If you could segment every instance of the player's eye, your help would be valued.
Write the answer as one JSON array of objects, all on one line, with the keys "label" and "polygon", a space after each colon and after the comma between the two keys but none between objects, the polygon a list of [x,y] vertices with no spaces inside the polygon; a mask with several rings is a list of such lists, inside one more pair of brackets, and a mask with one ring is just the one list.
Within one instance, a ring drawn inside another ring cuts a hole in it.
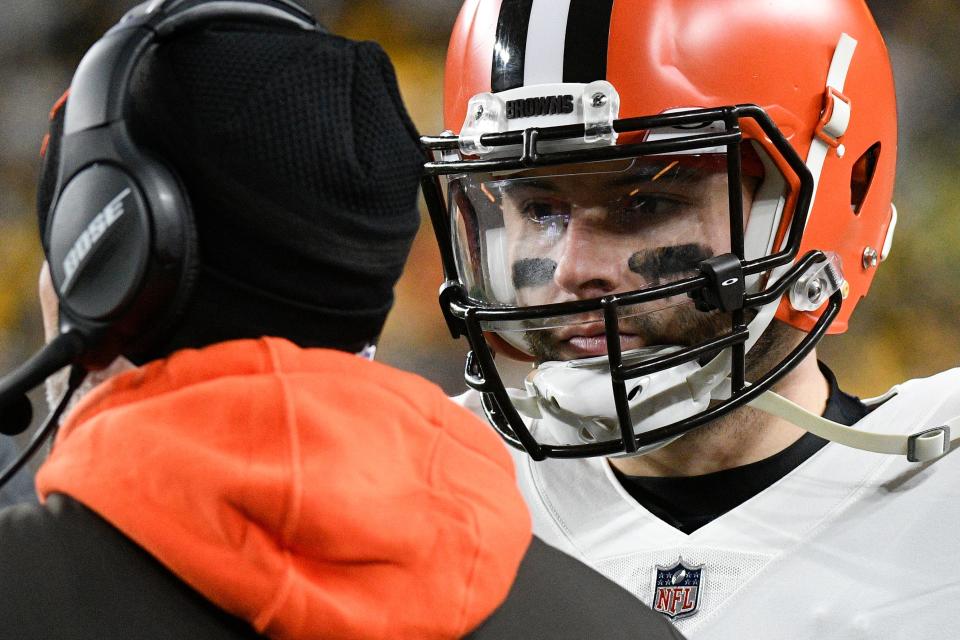
[{"label": "player's eye", "polygon": [[634,193],[624,198],[611,216],[611,223],[620,232],[636,232],[655,223],[662,217],[674,215],[680,211],[687,204],[681,199],[661,194],[643,193]]},{"label": "player's eye", "polygon": [[558,239],[565,231],[569,223],[571,210],[569,202],[553,198],[527,199],[522,208],[523,215],[536,233],[544,235],[552,240]]},{"label": "player's eye", "polygon": [[539,225],[543,225],[547,224],[552,225],[560,223],[566,225],[570,216],[570,207],[569,203],[558,199],[544,198],[527,200],[524,204],[523,208],[523,212],[525,216],[529,221]]},{"label": "player's eye", "polygon": [[684,203],[680,200],[676,198],[660,194],[642,193],[635,193],[627,197],[623,204],[622,211],[636,215],[668,215],[677,211]]}]

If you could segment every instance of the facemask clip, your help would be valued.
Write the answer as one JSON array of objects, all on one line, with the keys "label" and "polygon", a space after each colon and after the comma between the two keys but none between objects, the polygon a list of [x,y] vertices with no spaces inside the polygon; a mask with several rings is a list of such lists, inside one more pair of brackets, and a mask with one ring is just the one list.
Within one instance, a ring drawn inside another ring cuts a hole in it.
[{"label": "facemask clip", "polygon": [[745,280],[742,268],[742,262],[737,256],[731,253],[718,256],[705,260],[699,264],[700,271],[709,281],[708,287],[689,293],[694,301],[697,309],[702,312],[707,312],[719,309],[725,312],[742,309],[744,304],[745,288]]},{"label": "facemask clip", "polygon": [[842,272],[841,259],[836,253],[826,252],[827,260],[813,264],[796,282],[790,290],[789,297],[791,305],[795,310],[803,312],[810,312],[818,309],[836,292],[844,288],[845,282]]},{"label": "facemask clip", "polygon": [[459,139],[460,152],[465,156],[481,156],[492,152],[493,148],[482,144],[481,137],[485,134],[502,132],[507,130],[507,121],[505,104],[501,98],[491,93],[482,93],[472,97],[468,104],[467,115]]},{"label": "facemask clip", "polygon": [[604,142],[611,145],[615,144],[618,136],[612,125],[619,118],[620,104],[620,96],[612,84],[607,81],[596,81],[586,85],[581,99],[585,129],[584,142],[588,144],[593,144]]}]

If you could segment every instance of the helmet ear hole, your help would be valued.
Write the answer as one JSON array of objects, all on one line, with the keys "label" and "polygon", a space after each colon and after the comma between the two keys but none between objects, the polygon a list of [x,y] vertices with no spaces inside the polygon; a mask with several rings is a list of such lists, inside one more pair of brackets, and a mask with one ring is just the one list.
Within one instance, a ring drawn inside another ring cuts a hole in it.
[{"label": "helmet ear hole", "polygon": [[881,142],[877,142],[866,150],[854,164],[851,177],[851,209],[854,214],[859,214],[870,188],[878,162],[881,149]]}]

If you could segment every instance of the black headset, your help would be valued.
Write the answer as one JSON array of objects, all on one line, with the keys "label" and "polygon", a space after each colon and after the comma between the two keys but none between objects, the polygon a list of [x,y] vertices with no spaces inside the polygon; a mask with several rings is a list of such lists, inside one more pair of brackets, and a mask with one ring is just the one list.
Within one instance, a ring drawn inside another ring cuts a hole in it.
[{"label": "black headset", "polygon": [[141,59],[153,44],[217,21],[253,22],[312,32],[318,27],[309,14],[288,0],[282,9],[267,4],[238,0],[204,2],[182,10],[183,0],[158,0],[138,5],[90,49],[81,62],[74,77],[66,109],[57,184],[45,231],[45,252],[60,305],[60,333],[78,332],[85,343],[79,363],[88,368],[105,368],[118,354],[137,356],[176,321],[190,295],[197,270],[196,232],[189,198],[175,171],[131,140],[128,121],[131,78]]},{"label": "black headset", "polygon": [[[0,380],[0,433],[19,434],[28,427],[33,413],[25,394],[61,368],[72,364],[71,389],[33,441],[47,434],[87,370],[104,368],[119,355],[138,356],[175,323],[190,297],[198,268],[196,231],[189,197],[175,170],[132,140],[128,121],[131,78],[151,46],[215,22],[253,23],[306,32],[324,31],[308,12],[291,0],[150,0],[132,9],[85,54],[73,78],[65,113],[56,186],[46,223],[43,245],[60,308],[60,336],[12,373]],[[12,467],[0,474],[0,487],[12,474]],[[34,451],[32,441],[19,465]]]}]

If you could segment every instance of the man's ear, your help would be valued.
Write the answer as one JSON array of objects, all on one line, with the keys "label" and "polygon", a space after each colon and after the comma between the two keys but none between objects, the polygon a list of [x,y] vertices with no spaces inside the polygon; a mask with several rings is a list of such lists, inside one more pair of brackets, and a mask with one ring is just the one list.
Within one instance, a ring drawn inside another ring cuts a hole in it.
[{"label": "man's ear", "polygon": [[41,306],[45,337],[46,342],[49,342],[59,335],[59,300],[56,294],[50,273],[49,265],[45,260],[40,270],[38,288]]}]

